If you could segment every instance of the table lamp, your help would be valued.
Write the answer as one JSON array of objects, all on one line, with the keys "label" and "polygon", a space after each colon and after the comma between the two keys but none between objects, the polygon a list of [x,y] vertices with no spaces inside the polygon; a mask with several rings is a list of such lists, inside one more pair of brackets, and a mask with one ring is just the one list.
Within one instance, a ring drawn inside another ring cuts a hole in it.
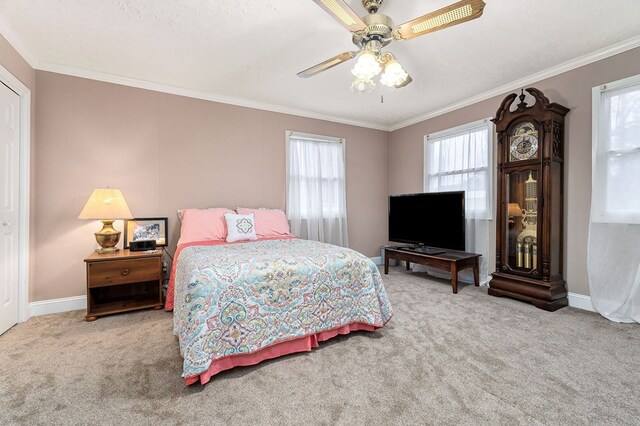
[{"label": "table lamp", "polygon": [[518,203],[509,203],[508,205],[508,209],[509,223],[511,224],[515,223],[514,220],[515,217],[522,217],[523,215],[522,210]]},{"label": "table lamp", "polygon": [[103,228],[98,232],[94,234],[97,242],[102,247],[97,252],[101,254],[116,253],[119,249],[115,247],[120,238],[121,232],[114,229],[112,225],[114,220],[125,219],[132,219],[133,217],[120,190],[107,188],[105,189],[95,189],[92,193],[78,217],[80,219],[86,219],[101,220],[103,224]]}]

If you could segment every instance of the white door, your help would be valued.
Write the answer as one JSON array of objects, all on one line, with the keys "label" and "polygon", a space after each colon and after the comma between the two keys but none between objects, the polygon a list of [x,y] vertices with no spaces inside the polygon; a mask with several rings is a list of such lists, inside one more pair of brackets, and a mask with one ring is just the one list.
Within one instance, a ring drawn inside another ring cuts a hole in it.
[{"label": "white door", "polygon": [[16,93],[0,82],[0,335],[18,322],[18,234],[19,172],[19,109],[20,98]]}]

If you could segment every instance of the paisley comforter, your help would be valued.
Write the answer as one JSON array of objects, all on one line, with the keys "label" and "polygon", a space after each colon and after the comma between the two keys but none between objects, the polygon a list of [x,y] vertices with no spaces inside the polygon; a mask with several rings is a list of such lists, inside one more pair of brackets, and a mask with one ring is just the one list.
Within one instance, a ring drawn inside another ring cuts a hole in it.
[{"label": "paisley comforter", "polygon": [[212,362],[223,358],[257,352],[272,345],[354,324],[365,324],[379,329],[393,316],[377,266],[371,260],[356,251],[318,242],[298,239],[278,239],[235,244],[190,246],[182,249],[175,270],[173,287],[174,333],[178,336],[181,353],[184,359],[183,376],[187,379],[197,377],[208,369]]}]

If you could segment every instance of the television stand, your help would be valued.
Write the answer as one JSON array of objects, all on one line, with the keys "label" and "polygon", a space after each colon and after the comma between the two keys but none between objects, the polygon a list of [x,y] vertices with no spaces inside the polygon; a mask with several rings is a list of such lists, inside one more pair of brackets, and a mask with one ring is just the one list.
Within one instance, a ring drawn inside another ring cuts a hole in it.
[{"label": "television stand", "polygon": [[406,262],[407,270],[409,270],[411,262],[451,272],[451,281],[453,294],[457,294],[458,290],[457,276],[459,271],[464,269],[473,268],[474,285],[479,287],[479,260],[481,254],[471,253],[451,250],[437,249],[441,253],[435,254],[429,254],[418,251],[412,247],[394,247],[385,247],[384,266],[384,273],[388,275],[389,267],[389,259],[393,259]]}]

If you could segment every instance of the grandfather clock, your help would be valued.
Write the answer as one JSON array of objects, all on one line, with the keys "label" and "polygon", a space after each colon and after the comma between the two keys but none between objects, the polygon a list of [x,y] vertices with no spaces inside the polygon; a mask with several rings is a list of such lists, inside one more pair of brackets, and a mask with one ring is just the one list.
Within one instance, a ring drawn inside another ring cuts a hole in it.
[{"label": "grandfather clock", "polygon": [[529,106],[525,101],[524,89],[519,96],[520,101],[512,112],[511,107],[518,96],[512,93],[503,100],[493,120],[498,136],[498,194],[496,256],[496,270],[490,283],[489,294],[495,296],[505,296],[529,302],[542,309],[554,311],[567,305],[567,292],[563,274],[563,166],[564,118],[570,109],[556,103],[551,103],[539,89],[529,88],[525,91],[534,97],[535,103]]}]

